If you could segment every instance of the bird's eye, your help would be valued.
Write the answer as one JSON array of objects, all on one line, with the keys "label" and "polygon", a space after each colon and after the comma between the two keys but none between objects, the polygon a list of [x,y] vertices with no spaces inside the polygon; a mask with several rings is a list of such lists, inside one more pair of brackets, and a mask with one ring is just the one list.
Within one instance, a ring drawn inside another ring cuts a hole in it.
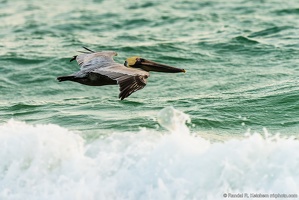
[{"label": "bird's eye", "polygon": [[136,58],[136,62],[144,62],[144,59],[142,58]]},{"label": "bird's eye", "polygon": [[126,60],[124,63],[124,66],[128,67],[127,66],[128,62]]},{"label": "bird's eye", "polygon": [[142,58],[136,58],[136,62],[135,65],[140,65],[143,61],[144,63],[144,59]]}]

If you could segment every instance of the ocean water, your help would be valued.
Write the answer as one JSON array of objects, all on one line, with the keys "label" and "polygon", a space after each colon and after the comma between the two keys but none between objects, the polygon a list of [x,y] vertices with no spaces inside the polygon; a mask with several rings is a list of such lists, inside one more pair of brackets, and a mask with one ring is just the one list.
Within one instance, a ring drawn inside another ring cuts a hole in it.
[{"label": "ocean water", "polygon": [[[163,2],[159,1],[73,0],[43,2],[35,0],[0,0],[0,163],[0,199],[9,200],[30,199],[91,199],[224,199],[223,195],[228,193],[299,194],[299,141],[299,78],[299,1],[268,1],[216,0],[190,1],[176,0]],[[81,50],[83,45],[97,51],[110,50],[118,52],[116,62],[123,63],[126,58],[134,55],[185,69],[186,73],[173,74],[151,73],[147,86],[123,101],[118,100],[118,86],[92,87],[70,82],[59,83],[55,77],[72,73],[80,69],[75,62],[70,63],[69,59]]]}]

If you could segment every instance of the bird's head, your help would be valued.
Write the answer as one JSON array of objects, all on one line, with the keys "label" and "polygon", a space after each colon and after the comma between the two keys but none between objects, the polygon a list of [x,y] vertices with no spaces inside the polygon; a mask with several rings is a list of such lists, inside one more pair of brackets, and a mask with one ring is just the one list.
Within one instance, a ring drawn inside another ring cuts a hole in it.
[{"label": "bird's head", "polygon": [[183,69],[178,68],[162,64],[151,61],[137,56],[135,56],[127,58],[124,64],[127,67],[135,68],[139,68],[149,72],[150,71],[160,72],[169,73],[174,73],[185,72],[185,70]]}]

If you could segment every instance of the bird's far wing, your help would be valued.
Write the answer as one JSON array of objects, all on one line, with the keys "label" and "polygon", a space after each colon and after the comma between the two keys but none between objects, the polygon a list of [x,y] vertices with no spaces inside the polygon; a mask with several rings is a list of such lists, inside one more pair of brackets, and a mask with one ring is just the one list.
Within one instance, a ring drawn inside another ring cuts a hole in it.
[{"label": "bird's far wing", "polygon": [[117,81],[118,85],[119,83],[120,91],[119,98],[122,100],[126,98],[136,91],[141,89],[144,88],[147,82],[147,78],[149,77],[149,73],[145,71],[141,70],[128,68],[119,64],[110,67],[100,68],[94,70],[93,73],[99,73],[103,75],[107,76],[112,79]]},{"label": "bird's far wing", "polygon": [[77,62],[81,67],[81,69],[87,68],[93,66],[101,67],[104,66],[110,65],[115,62],[113,59],[113,57],[117,55],[117,53],[113,51],[109,51],[95,52],[89,49],[86,48],[84,48],[90,52],[81,52],[84,54],[77,55],[73,57],[70,61],[76,60]]}]

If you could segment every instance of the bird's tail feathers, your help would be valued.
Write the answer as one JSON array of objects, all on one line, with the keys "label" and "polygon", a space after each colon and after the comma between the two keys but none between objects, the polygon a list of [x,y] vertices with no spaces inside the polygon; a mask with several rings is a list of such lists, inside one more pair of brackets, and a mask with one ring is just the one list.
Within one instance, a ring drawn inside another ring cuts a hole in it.
[{"label": "bird's tail feathers", "polygon": [[70,75],[68,76],[63,76],[57,77],[57,79],[59,82],[66,81],[73,81],[75,78],[75,76]]}]

